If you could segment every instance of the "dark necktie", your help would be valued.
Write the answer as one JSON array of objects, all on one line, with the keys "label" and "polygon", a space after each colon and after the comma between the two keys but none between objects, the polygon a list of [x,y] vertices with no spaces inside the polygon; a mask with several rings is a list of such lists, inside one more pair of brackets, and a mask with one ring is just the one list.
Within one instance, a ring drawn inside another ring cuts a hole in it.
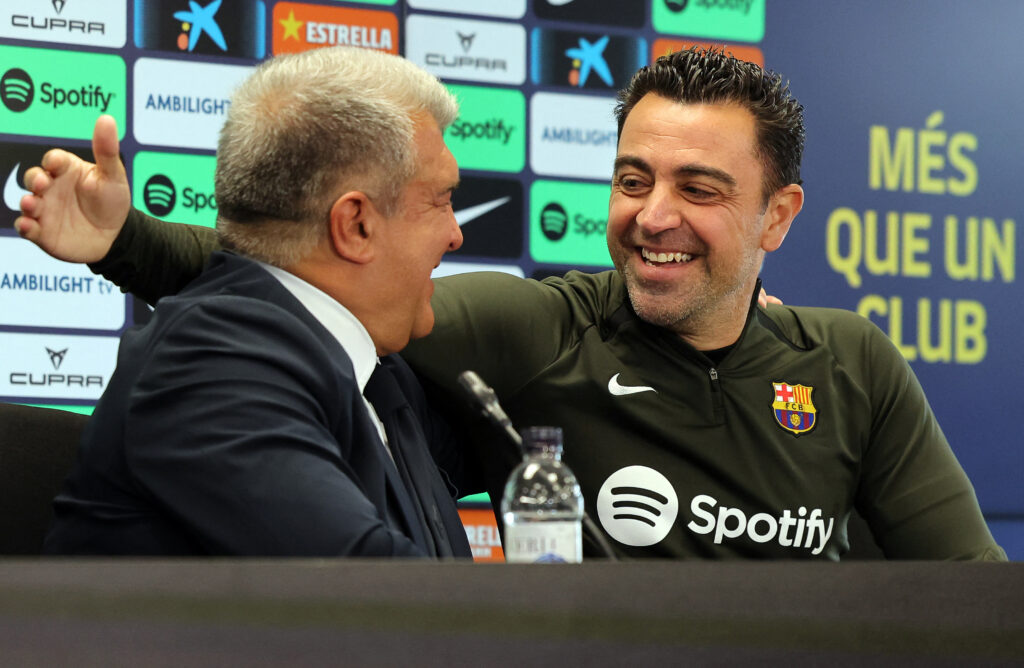
[{"label": "dark necktie", "polygon": [[426,543],[425,547],[428,554],[441,557],[453,556],[452,548],[433,494],[431,481],[438,476],[435,463],[430,453],[417,419],[390,370],[378,363],[364,390],[364,395],[373,406],[385,428],[391,453],[414,509]]}]

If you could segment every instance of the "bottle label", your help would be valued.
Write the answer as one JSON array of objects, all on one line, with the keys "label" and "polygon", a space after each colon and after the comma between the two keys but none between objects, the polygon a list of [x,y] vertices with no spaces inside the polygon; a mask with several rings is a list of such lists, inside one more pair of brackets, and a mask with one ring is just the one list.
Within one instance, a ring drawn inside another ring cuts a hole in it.
[{"label": "bottle label", "polygon": [[505,525],[505,546],[504,550],[506,561],[510,563],[580,563],[582,559],[582,540],[580,523],[575,521],[546,521]]}]

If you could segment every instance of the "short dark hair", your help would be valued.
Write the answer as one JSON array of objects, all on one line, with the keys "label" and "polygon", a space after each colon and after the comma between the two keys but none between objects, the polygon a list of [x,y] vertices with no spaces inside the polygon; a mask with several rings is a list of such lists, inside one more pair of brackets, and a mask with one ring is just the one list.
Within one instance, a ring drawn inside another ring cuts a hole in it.
[{"label": "short dark hair", "polygon": [[788,86],[777,73],[764,70],[755,64],[737,59],[720,49],[692,47],[690,49],[661,56],[651,65],[641,68],[619,94],[615,111],[620,137],[627,116],[638,102],[649,92],[683,104],[737,104],[752,112],[757,126],[757,151],[765,171],[763,186],[765,202],[779,188],[792,183],[801,184],[800,169],[805,136],[802,105],[791,96]]}]

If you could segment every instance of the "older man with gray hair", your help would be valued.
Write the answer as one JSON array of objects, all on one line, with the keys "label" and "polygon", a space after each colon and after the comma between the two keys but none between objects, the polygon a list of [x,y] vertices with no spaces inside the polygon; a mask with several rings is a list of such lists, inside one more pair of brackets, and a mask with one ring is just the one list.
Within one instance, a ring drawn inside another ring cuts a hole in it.
[{"label": "older man with gray hair", "polygon": [[[456,101],[436,79],[399,57],[358,49],[332,48],[276,58],[263,64],[238,88],[220,137],[216,173],[217,233],[228,252],[216,252],[203,274],[174,297],[161,300],[148,324],[123,335],[117,368],[83,437],[79,461],[56,501],[56,517],[45,551],[63,554],[389,556],[471,556],[453,499],[463,462],[445,423],[433,416],[413,375],[395,353],[433,328],[431,270],[463,241],[449,202],[459,173],[441,132],[457,115]],[[51,151],[25,178],[39,194],[70,170],[81,170],[80,182],[94,182],[121,171],[113,119],[99,120],[93,148],[99,165],[92,167],[63,151]],[[126,209],[130,202],[126,187],[112,202]]]}]

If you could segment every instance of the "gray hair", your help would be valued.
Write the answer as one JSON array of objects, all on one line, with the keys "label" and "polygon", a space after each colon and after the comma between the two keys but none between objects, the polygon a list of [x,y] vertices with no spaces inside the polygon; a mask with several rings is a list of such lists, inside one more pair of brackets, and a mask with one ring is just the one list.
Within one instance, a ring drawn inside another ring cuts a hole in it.
[{"label": "gray hair", "polygon": [[453,122],[459,111],[454,97],[436,78],[399,56],[359,48],[331,47],[276,57],[265,62],[236,89],[218,143],[215,190],[218,207],[217,230],[225,244],[250,257],[278,266],[287,266],[309,254],[326,236],[330,208],[339,195],[351,190],[366,192],[385,216],[393,215],[399,206],[401,192],[416,170],[413,114],[428,112],[442,130]]}]

